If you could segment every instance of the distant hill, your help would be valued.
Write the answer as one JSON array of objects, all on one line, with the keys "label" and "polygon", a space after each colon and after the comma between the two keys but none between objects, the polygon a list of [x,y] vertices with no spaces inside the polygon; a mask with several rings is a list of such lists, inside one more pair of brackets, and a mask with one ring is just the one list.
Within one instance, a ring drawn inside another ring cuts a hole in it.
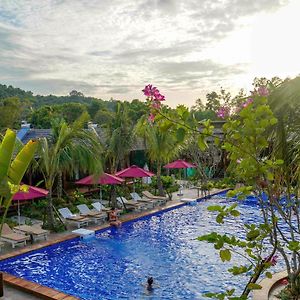
[{"label": "distant hill", "polygon": [[[0,107],[6,108],[5,115],[15,115],[15,120],[13,125],[5,121],[4,123],[0,121],[0,129],[7,126],[19,127],[21,120],[27,120],[34,126],[37,128],[49,128],[52,119],[58,117],[62,117],[68,122],[73,122],[83,111],[87,111],[91,118],[91,120],[99,124],[105,123],[113,118],[119,100],[104,100],[93,97],[87,97],[79,91],[73,90],[68,95],[64,96],[46,95],[33,95],[33,92],[20,89],[9,85],[0,84]],[[130,119],[135,123],[147,110],[145,102],[135,99],[130,102],[125,101],[124,103],[127,107]]]}]

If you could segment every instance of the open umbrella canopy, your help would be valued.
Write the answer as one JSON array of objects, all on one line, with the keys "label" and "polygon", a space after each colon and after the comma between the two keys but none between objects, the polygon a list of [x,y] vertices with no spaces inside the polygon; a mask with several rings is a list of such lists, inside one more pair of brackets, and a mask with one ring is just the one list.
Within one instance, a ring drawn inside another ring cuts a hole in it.
[{"label": "open umbrella canopy", "polygon": [[81,179],[75,182],[76,184],[87,185],[91,185],[95,184],[104,185],[109,184],[107,185],[121,184],[125,181],[123,179],[113,175],[111,174],[105,173],[99,177],[98,180],[94,180],[96,179],[91,175]]},{"label": "open umbrella canopy", "polygon": [[116,173],[117,176],[120,177],[137,178],[146,177],[150,177],[155,175],[155,174],[149,171],[144,170],[144,169],[139,167],[135,165],[133,165],[128,168],[122,170]]},{"label": "open umbrella canopy", "polygon": [[20,191],[16,193],[13,197],[13,200],[26,200],[40,198],[47,196],[47,195],[49,192],[48,191],[44,189],[31,186],[29,186],[29,188],[27,192],[23,191]]},{"label": "open umbrella canopy", "polygon": [[197,166],[193,164],[180,159],[163,166],[165,167],[163,168],[174,169],[190,168],[194,168]]}]

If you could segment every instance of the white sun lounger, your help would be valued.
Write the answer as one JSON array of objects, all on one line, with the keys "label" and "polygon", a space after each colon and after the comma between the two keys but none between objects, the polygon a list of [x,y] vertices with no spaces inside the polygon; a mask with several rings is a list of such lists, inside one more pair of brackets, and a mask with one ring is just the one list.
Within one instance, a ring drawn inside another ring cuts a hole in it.
[{"label": "white sun lounger", "polygon": [[168,201],[168,197],[160,196],[156,196],[151,193],[148,191],[144,191],[142,192],[143,196],[144,196],[149,199],[154,200],[156,200],[160,202],[160,204],[164,204]]},{"label": "white sun lounger", "polygon": [[130,193],[131,197],[132,197],[133,201],[137,201],[138,202],[143,203],[148,206],[148,207],[153,208],[159,201],[155,199],[141,198],[139,194],[135,192],[131,192],[133,193]]},{"label": "white sun lounger", "polygon": [[105,211],[109,211],[112,209],[110,208],[105,207],[102,203],[98,202],[94,202],[93,204],[92,202],[92,206],[96,209],[95,210],[99,212]]},{"label": "white sun lounger", "polygon": [[83,226],[87,226],[89,222],[90,221],[94,221],[92,219],[77,215],[73,214],[68,208],[60,208],[58,210],[62,217],[64,218],[66,222],[69,222],[77,225],[78,229],[79,228]]},{"label": "white sun lounger", "polygon": [[106,214],[98,211],[94,211],[90,210],[88,206],[85,204],[80,204],[82,205],[77,205],[78,210],[79,210],[81,215],[86,217],[90,217],[94,219],[96,224],[97,221],[98,222],[105,222],[106,218],[107,218]]},{"label": "white sun lounger", "polygon": [[142,205],[136,201],[128,200],[126,198],[122,197],[117,197],[117,202],[122,206],[120,207],[124,207],[125,206],[126,208],[133,209],[136,211],[141,211],[145,206],[146,205]]}]

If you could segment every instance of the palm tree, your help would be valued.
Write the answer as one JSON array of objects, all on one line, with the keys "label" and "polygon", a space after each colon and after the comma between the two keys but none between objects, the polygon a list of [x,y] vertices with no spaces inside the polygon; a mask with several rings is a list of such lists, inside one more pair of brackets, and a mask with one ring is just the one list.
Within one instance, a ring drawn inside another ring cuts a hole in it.
[{"label": "palm tree", "polygon": [[155,162],[157,166],[157,183],[158,187],[159,195],[164,196],[163,184],[162,186],[161,175],[162,165],[170,160],[175,157],[179,149],[179,144],[175,136],[171,130],[165,130],[160,127],[161,123],[157,122],[154,124],[150,124],[146,118],[147,117],[142,117],[136,126],[135,131],[137,134],[145,139],[147,152],[149,157],[150,161]]},{"label": "palm tree", "polygon": [[39,168],[43,175],[45,182],[45,187],[49,190],[47,208],[47,222],[46,226],[50,229],[54,229],[55,225],[55,222],[53,210],[53,201],[52,197],[53,193],[53,189],[55,182],[61,180],[61,175],[64,171],[72,175],[79,171],[100,175],[102,171],[102,164],[101,159],[102,149],[98,138],[95,133],[82,128],[87,118],[85,114],[84,114],[71,125],[67,125],[64,121],[54,125],[53,130],[53,137],[50,141],[46,138],[42,138],[40,141],[39,156],[40,154]]},{"label": "palm tree", "polygon": [[123,168],[128,164],[129,158],[129,154],[132,148],[134,137],[132,132],[133,130],[133,126],[131,121],[129,118],[126,105],[123,103],[119,103],[116,107],[115,115],[113,119],[110,123],[106,124],[106,133],[107,137],[106,146],[106,157],[110,164],[111,168],[111,172],[114,173],[118,170],[118,167]]}]

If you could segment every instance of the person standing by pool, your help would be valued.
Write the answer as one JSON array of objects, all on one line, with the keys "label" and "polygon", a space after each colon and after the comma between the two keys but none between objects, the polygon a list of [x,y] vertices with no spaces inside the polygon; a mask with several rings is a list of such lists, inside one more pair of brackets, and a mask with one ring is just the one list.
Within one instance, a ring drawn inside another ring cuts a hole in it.
[{"label": "person standing by pool", "polygon": [[122,223],[119,219],[118,221],[117,209],[116,208],[112,208],[112,209],[109,213],[109,223],[111,226],[115,226],[117,227],[121,226]]}]

